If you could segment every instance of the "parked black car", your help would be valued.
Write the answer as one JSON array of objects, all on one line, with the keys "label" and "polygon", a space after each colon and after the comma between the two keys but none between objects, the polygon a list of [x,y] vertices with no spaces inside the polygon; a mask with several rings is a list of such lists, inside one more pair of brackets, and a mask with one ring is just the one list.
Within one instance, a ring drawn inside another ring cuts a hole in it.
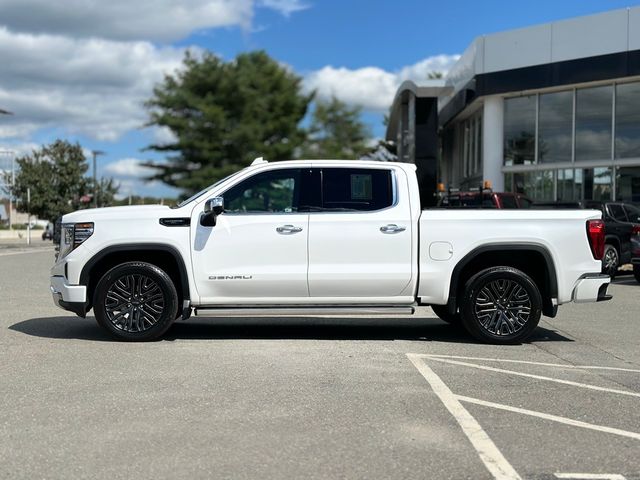
[{"label": "parked black car", "polygon": [[633,273],[637,281],[640,282],[640,227],[636,226],[633,233],[631,237],[631,251],[632,257],[631,262],[633,265]]},{"label": "parked black car", "polygon": [[632,245],[631,241],[632,235],[637,235],[640,230],[640,209],[630,204],[618,202],[609,202],[587,201],[585,207],[599,210],[603,212],[603,219],[605,223],[605,250],[603,258],[603,265],[602,272],[614,277],[619,267],[624,264],[630,263],[632,259]]}]

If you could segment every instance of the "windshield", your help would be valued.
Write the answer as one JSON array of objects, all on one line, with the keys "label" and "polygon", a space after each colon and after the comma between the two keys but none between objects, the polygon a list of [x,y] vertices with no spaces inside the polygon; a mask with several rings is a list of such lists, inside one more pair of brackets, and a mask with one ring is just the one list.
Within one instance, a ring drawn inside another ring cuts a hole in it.
[{"label": "windshield", "polygon": [[226,181],[234,177],[246,169],[241,169],[243,170],[238,171],[218,181],[195,194],[178,204],[173,208],[180,208],[186,205],[200,197],[214,188]]}]

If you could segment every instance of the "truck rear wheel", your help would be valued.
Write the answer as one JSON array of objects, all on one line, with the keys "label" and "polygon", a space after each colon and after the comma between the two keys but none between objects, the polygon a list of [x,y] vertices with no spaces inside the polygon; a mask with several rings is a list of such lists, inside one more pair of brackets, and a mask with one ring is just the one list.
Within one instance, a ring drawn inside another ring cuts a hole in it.
[{"label": "truck rear wheel", "polygon": [[434,313],[442,320],[450,324],[457,325],[461,324],[461,318],[459,313],[457,312],[454,314],[449,313],[448,306],[446,305],[430,305]]},{"label": "truck rear wheel", "polygon": [[476,338],[484,342],[498,344],[509,344],[520,343],[529,337],[538,324],[541,316],[542,300],[539,290],[531,278],[523,272],[515,268],[503,266],[486,269],[476,274],[466,283],[461,312],[462,322],[466,330]]},{"label": "truck rear wheel", "polygon": [[94,295],[94,311],[98,324],[120,340],[131,341],[147,341],[156,339],[163,335],[175,320],[178,304],[178,296],[173,282],[166,272],[154,265],[143,262],[129,262],[117,266],[108,271],[98,282]]}]

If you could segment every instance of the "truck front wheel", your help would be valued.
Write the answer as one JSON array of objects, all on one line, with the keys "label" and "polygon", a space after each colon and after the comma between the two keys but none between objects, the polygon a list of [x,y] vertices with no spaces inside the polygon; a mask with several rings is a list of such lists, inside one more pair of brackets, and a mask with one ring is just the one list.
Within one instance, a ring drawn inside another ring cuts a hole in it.
[{"label": "truck front wheel", "polygon": [[99,325],[121,340],[130,341],[147,341],[155,339],[163,335],[175,320],[178,304],[178,297],[174,284],[166,272],[154,265],[143,262],[129,262],[117,266],[108,271],[99,281],[95,290],[93,303],[95,316]]},{"label": "truck front wheel", "polygon": [[504,266],[499,266],[486,269],[471,277],[466,284],[461,308],[462,322],[466,330],[474,337],[484,342],[498,344],[509,344],[520,343],[529,337],[538,324],[541,316],[542,300],[539,290],[531,278],[523,272],[515,268]]}]

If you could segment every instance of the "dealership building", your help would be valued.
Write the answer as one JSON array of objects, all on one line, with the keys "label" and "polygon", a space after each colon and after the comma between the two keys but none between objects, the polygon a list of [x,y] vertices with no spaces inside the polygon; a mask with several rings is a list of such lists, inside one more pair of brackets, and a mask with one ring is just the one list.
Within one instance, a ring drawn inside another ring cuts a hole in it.
[{"label": "dealership building", "polygon": [[[640,6],[478,37],[469,46],[444,79],[419,83],[405,82],[398,90],[392,108],[386,137],[397,144],[399,161],[416,162],[421,183],[428,190],[440,182],[449,187],[468,189],[490,182],[494,190],[520,192],[537,201],[613,200],[640,203]],[[426,205],[434,195],[425,191]]]}]

